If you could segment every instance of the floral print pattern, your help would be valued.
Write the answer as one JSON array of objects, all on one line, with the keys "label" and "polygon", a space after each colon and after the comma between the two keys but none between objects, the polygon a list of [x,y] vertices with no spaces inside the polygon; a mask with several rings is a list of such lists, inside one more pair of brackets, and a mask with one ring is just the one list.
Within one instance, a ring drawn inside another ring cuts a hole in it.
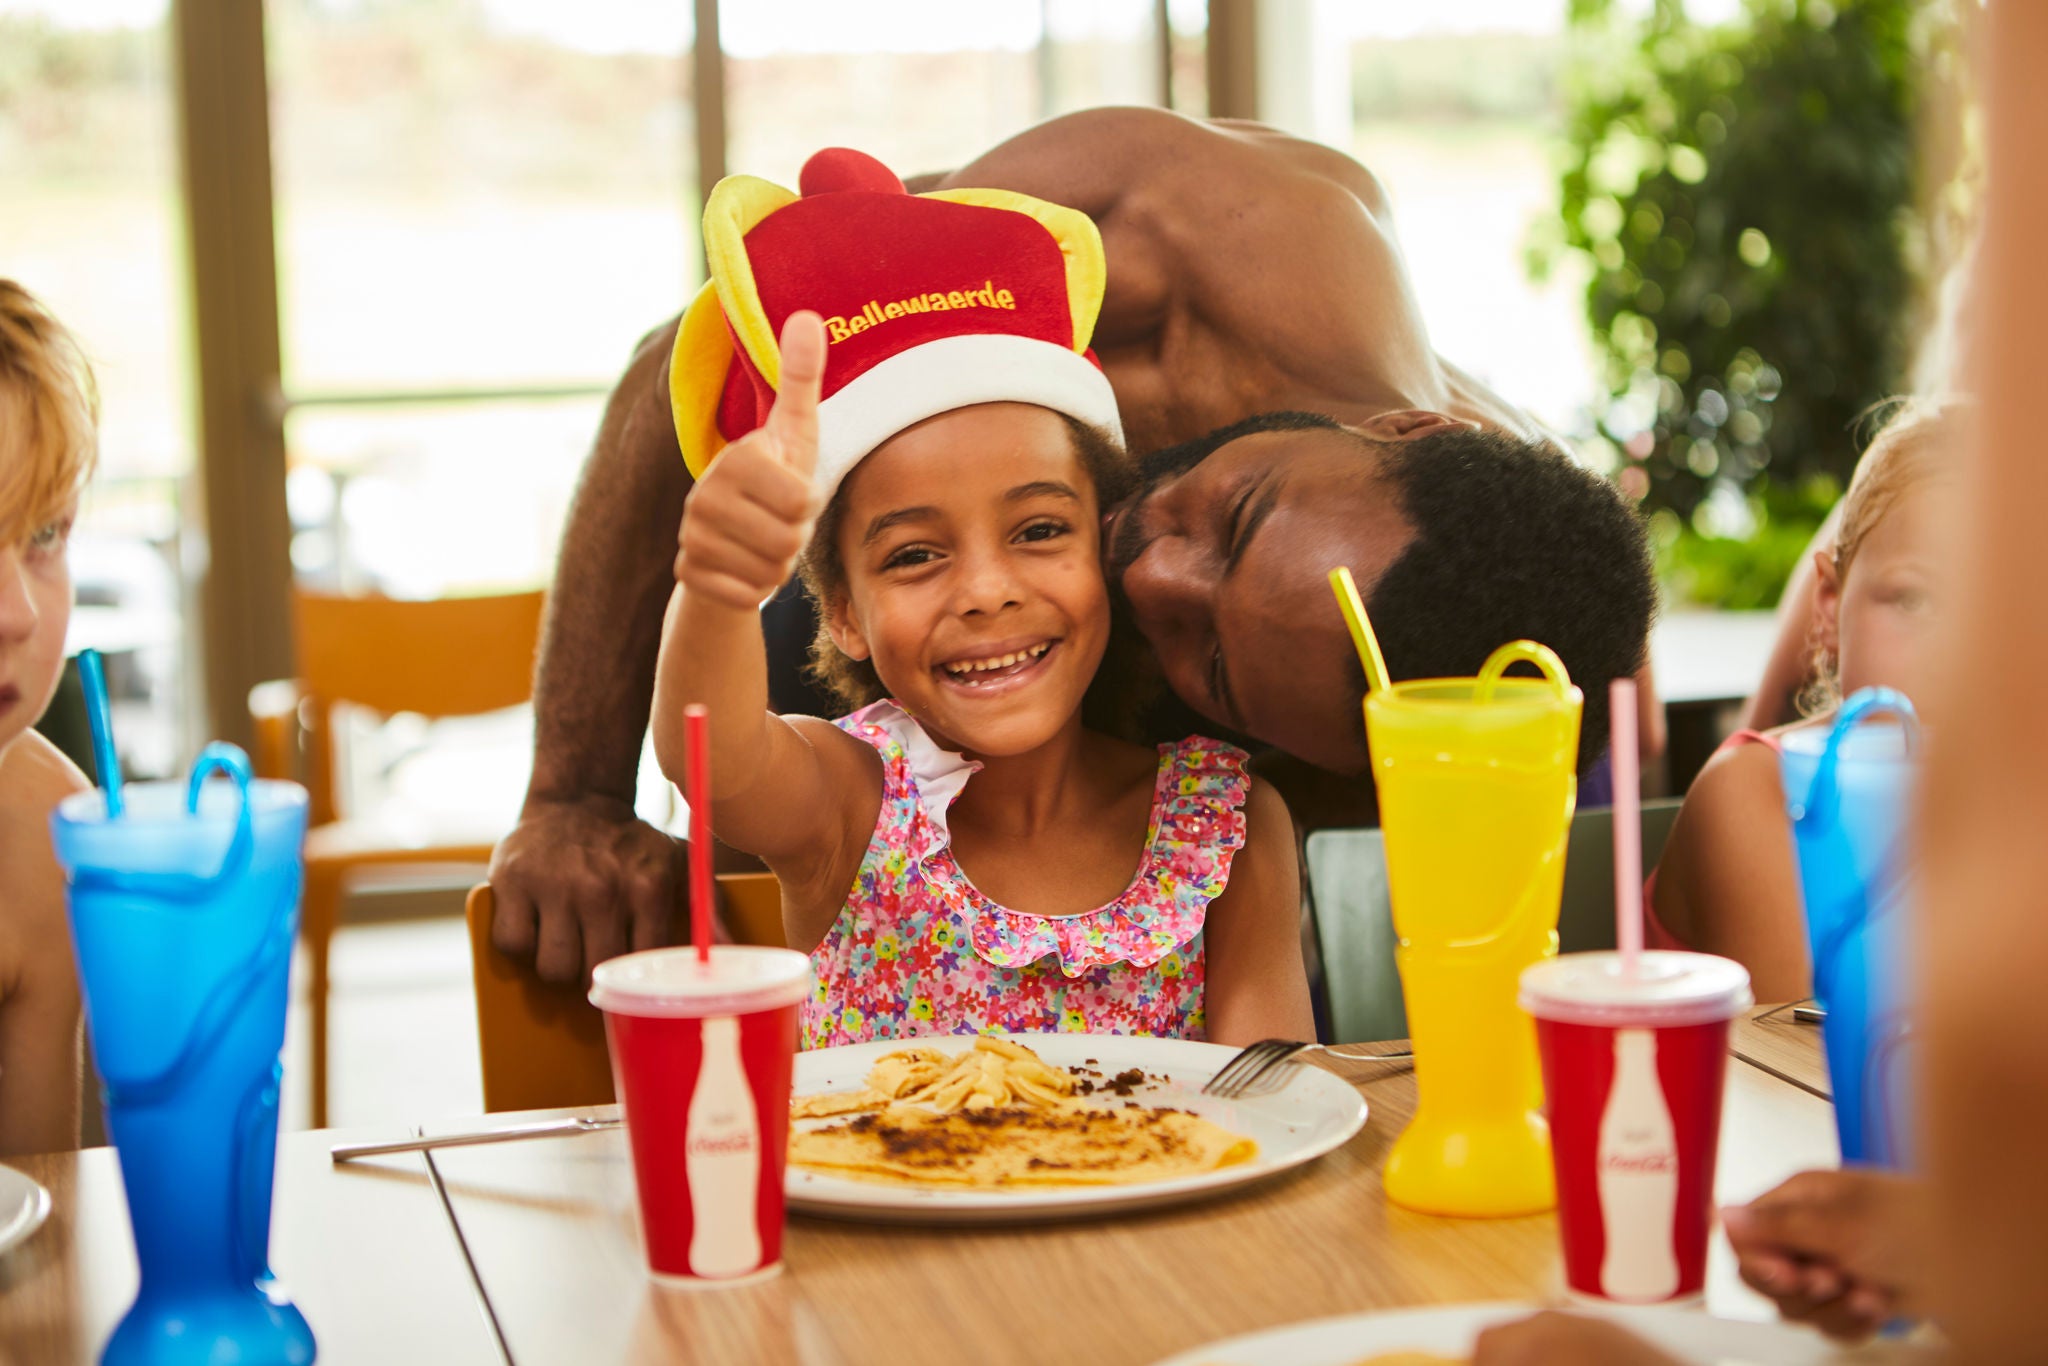
[{"label": "floral print pattern", "polygon": [[1162,746],[1146,847],[1137,874],[1123,895],[1097,910],[1073,916],[1036,916],[997,905],[972,885],[953,858],[944,813],[975,766],[937,748],[906,713],[886,702],[838,721],[841,728],[875,746],[884,764],[884,790],[875,830],[842,913],[811,957],[815,985],[801,1012],[803,1048],[930,1035],[1008,1032],[1089,1032],[1205,1038],[1203,926],[1208,903],[1226,887],[1233,855],[1244,843],[1245,753],[1200,736]]}]

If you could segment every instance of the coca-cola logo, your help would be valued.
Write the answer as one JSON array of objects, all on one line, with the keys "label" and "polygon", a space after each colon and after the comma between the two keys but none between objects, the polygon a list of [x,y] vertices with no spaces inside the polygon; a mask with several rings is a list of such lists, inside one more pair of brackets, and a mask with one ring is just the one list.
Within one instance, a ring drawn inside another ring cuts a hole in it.
[{"label": "coca-cola logo", "polygon": [[756,1135],[744,1131],[719,1135],[693,1135],[688,1139],[687,1150],[691,1156],[724,1156],[751,1153],[757,1149]]},{"label": "coca-cola logo", "polygon": [[1664,1175],[1675,1173],[1678,1163],[1676,1154],[1668,1151],[1644,1153],[1611,1153],[1603,1155],[1602,1164],[1605,1170],[1621,1174]]}]

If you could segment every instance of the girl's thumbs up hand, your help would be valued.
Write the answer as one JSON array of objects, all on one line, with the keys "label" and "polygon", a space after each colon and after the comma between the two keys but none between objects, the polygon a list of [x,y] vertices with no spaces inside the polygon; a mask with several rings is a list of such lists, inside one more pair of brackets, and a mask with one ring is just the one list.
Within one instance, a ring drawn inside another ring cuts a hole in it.
[{"label": "girl's thumbs up hand", "polygon": [[797,558],[809,540],[818,511],[811,481],[818,457],[818,410],[826,348],[824,328],[817,314],[806,311],[791,315],[781,333],[781,372],[776,401],[764,425],[726,446],[690,492],[680,533],[675,577],[691,595],[751,612],[789,580]]}]

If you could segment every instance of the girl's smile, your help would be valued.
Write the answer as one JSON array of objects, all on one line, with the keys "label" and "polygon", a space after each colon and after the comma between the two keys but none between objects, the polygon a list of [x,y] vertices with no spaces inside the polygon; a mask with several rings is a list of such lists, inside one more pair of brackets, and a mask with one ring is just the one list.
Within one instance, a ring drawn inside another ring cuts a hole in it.
[{"label": "girl's smile", "polygon": [[1030,683],[1038,675],[1049,654],[1060,643],[1056,638],[1023,642],[1010,641],[981,647],[981,652],[943,661],[935,670],[942,682],[983,697],[1004,695]]}]

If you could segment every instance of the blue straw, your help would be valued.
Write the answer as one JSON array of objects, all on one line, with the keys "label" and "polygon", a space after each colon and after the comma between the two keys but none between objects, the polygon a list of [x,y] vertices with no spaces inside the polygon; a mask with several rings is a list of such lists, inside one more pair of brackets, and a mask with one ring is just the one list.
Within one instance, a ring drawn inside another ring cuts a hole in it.
[{"label": "blue straw", "polygon": [[112,732],[109,700],[102,660],[98,650],[87,649],[79,652],[78,661],[88,715],[96,766],[105,797],[108,819],[122,816],[124,809],[121,775]]}]

